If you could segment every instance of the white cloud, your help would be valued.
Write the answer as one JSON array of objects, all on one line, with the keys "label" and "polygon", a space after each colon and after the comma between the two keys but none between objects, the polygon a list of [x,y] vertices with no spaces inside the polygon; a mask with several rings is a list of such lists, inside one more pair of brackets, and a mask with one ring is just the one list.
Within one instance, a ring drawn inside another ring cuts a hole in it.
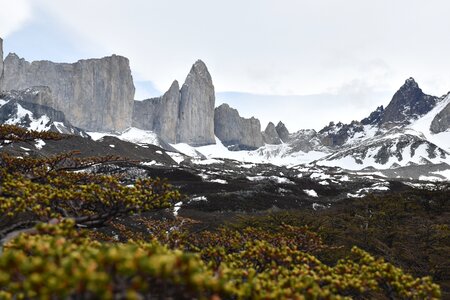
[{"label": "white cloud", "polygon": [[[234,98],[237,107],[245,115],[254,115],[264,122],[282,119],[292,128],[309,127],[318,128],[331,119],[344,121],[361,118],[380,104],[387,104],[391,96],[408,77],[414,77],[426,93],[441,95],[450,89],[450,59],[450,42],[448,38],[450,2],[446,0],[423,1],[419,0],[348,0],[344,1],[328,0],[234,0],[222,1],[200,0],[76,0],[32,0],[34,4],[54,18],[83,51],[94,56],[116,53],[129,57],[134,77],[138,82],[151,81],[156,85],[140,89],[166,91],[175,78],[182,83],[193,62],[200,57],[208,64],[217,92],[235,91],[269,95],[319,95],[312,97],[277,97],[268,98],[242,97]],[[25,0],[7,0],[15,4]]]},{"label": "white cloud", "polygon": [[32,16],[32,9],[29,0],[0,0],[0,37],[4,38],[10,35],[15,31],[20,29]]},{"label": "white cloud", "polygon": [[[264,94],[313,94],[327,92],[355,80],[369,79],[380,88],[394,88],[396,84],[411,76],[421,77],[425,85],[433,90],[450,81],[448,54],[450,50],[450,43],[445,39],[450,23],[447,13],[450,8],[450,2],[443,0],[428,2],[416,0],[382,0],[378,1],[350,0],[344,2],[332,0],[279,0],[218,1],[204,0],[131,0],[126,2],[119,0],[36,0],[64,24],[86,38],[86,43],[104,49],[105,55],[114,52],[128,56],[137,79],[154,81],[158,90],[166,90],[174,79],[183,80],[192,63],[199,58],[204,59],[211,71],[217,90],[222,91],[241,91]],[[439,78],[440,84],[430,78]]]}]

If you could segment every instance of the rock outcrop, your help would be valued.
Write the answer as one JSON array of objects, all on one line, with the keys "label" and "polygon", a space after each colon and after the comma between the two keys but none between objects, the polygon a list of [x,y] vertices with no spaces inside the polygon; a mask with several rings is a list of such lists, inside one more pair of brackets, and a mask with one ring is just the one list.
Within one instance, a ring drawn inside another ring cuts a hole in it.
[{"label": "rock outcrop", "polygon": [[151,130],[159,135],[166,141],[170,143],[186,143],[192,146],[199,146],[215,143],[214,130],[214,116],[215,94],[211,76],[208,71],[206,65],[199,59],[192,67],[187,77],[185,82],[180,90],[178,82],[174,81],[169,90],[161,97],[139,101],[134,101],[134,105],[132,121],[132,126],[142,129]]},{"label": "rock outcrop", "polygon": [[361,124],[366,125],[379,125],[381,122],[383,115],[384,111],[384,107],[381,105],[367,117],[362,120],[361,119]]},{"label": "rock outcrop", "polygon": [[276,132],[277,130],[278,135],[283,142],[288,142],[290,138],[290,134],[284,123],[280,121],[277,125],[276,128]]},{"label": "rock outcrop", "polygon": [[172,143],[177,143],[177,135],[178,119],[180,99],[180,91],[178,82],[174,81],[168,91],[161,97],[139,101],[134,101],[132,126],[141,129],[154,131],[167,142]]},{"label": "rock outcrop", "polygon": [[0,40],[0,91],[2,87],[3,71],[4,67],[3,58],[3,41],[1,37]]},{"label": "rock outcrop", "polygon": [[56,63],[48,61],[35,61],[31,63],[19,57],[15,54],[9,54],[4,62],[4,75],[1,89],[6,90],[17,90],[24,89],[34,86],[47,86],[51,89],[53,96],[51,101],[45,97],[46,101],[37,103],[63,111],[70,122],[76,126],[91,131],[122,131],[131,125],[134,94],[135,90],[128,59],[124,57],[114,55],[100,59],[81,60],[75,63]]},{"label": "rock outcrop", "polygon": [[276,129],[275,125],[271,122],[269,122],[264,132],[262,133],[263,137],[264,143],[269,144],[281,144],[282,142],[276,130]]},{"label": "rock outcrop", "polygon": [[444,132],[450,129],[450,103],[446,105],[446,106],[443,110],[436,115],[431,124],[430,128],[431,132],[436,133]]},{"label": "rock outcrop", "polygon": [[409,78],[405,82],[403,86],[395,93],[390,103],[384,110],[381,120],[381,124],[389,126],[407,124],[412,119],[417,118],[429,112],[435,105],[439,98],[424,94],[413,78]]},{"label": "rock outcrop", "polygon": [[58,133],[77,135],[84,137],[89,137],[82,129],[73,126],[66,118],[63,112],[59,111],[47,106],[36,103],[52,97],[49,87],[35,87],[24,90],[4,92],[0,92],[0,120],[0,124],[7,124],[16,125],[33,130],[60,132]]},{"label": "rock outcrop", "polygon": [[179,110],[179,118],[177,132],[177,142],[185,143],[196,146],[211,144],[215,144],[214,129],[214,119],[215,93],[212,79],[204,62],[198,60],[192,67],[180,91],[181,96]]},{"label": "rock outcrop", "polygon": [[264,144],[261,129],[260,121],[255,118],[246,119],[241,117],[236,109],[231,108],[228,104],[223,104],[215,109],[214,118],[214,128],[215,134],[222,142],[226,146],[231,150],[253,150],[259,148]]}]

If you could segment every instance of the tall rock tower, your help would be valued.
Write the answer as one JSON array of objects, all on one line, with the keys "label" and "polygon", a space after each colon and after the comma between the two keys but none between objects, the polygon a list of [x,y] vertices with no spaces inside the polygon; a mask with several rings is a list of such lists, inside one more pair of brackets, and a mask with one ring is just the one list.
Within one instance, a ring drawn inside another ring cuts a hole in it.
[{"label": "tall rock tower", "polygon": [[186,143],[193,146],[198,146],[211,144],[215,144],[214,129],[214,117],[215,95],[214,88],[211,77],[206,66],[202,61],[198,60],[192,67],[180,91],[178,82],[174,81],[169,90],[161,97],[149,99],[141,101],[134,101],[133,119],[132,125],[140,129],[151,130],[158,134],[165,140],[170,143]]},{"label": "tall rock tower", "polygon": [[214,129],[215,92],[211,76],[204,62],[199,59],[192,67],[181,89],[181,96],[179,110],[179,119],[177,133],[177,141],[195,146],[207,145],[207,144],[215,144]]}]

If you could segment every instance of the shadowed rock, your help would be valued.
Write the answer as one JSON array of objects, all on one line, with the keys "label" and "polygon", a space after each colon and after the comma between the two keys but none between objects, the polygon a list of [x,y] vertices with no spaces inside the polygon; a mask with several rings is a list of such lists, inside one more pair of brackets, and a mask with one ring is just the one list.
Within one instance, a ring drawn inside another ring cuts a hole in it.
[{"label": "shadowed rock", "polygon": [[264,132],[263,133],[263,139],[266,144],[281,144],[281,140],[276,130],[275,125],[271,122],[269,122]]},{"label": "shadowed rock", "polygon": [[450,102],[443,110],[436,115],[431,124],[430,128],[431,132],[436,133],[438,133],[446,131],[450,128]]},{"label": "shadowed rock", "polygon": [[180,96],[179,85],[177,81],[174,81],[168,91],[161,97],[139,101],[134,101],[132,126],[142,129],[153,131],[162,137],[166,141],[170,143],[177,143],[177,130]]},{"label": "shadowed rock", "polygon": [[408,78],[405,82],[403,86],[395,93],[391,101],[384,111],[381,120],[382,125],[389,123],[392,124],[407,124],[410,120],[428,113],[435,105],[439,97],[436,97],[424,94],[413,78]]},{"label": "shadowed rock", "polygon": [[35,87],[19,91],[0,92],[0,98],[4,101],[0,106],[0,124],[8,124],[17,125],[28,129],[44,131],[49,131],[82,136],[87,137],[88,135],[81,129],[73,126],[66,118],[63,112],[54,109],[48,106],[37,104],[37,102],[43,102],[47,99],[52,99],[51,90],[47,87]]},{"label": "shadowed rock", "polygon": [[277,133],[280,138],[283,142],[288,142],[290,138],[290,134],[284,123],[280,121],[277,125],[276,128]]}]

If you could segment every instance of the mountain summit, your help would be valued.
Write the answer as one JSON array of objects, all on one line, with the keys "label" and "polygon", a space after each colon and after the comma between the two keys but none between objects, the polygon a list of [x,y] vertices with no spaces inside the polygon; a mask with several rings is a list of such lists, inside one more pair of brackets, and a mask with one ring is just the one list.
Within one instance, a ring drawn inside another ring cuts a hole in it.
[{"label": "mountain summit", "polygon": [[415,119],[429,112],[436,104],[438,97],[428,95],[423,93],[416,81],[412,78],[408,78],[405,82],[403,86],[395,93],[391,101],[384,111],[381,120],[381,124],[384,124],[389,127],[398,124],[405,124],[410,123],[411,119]]}]

